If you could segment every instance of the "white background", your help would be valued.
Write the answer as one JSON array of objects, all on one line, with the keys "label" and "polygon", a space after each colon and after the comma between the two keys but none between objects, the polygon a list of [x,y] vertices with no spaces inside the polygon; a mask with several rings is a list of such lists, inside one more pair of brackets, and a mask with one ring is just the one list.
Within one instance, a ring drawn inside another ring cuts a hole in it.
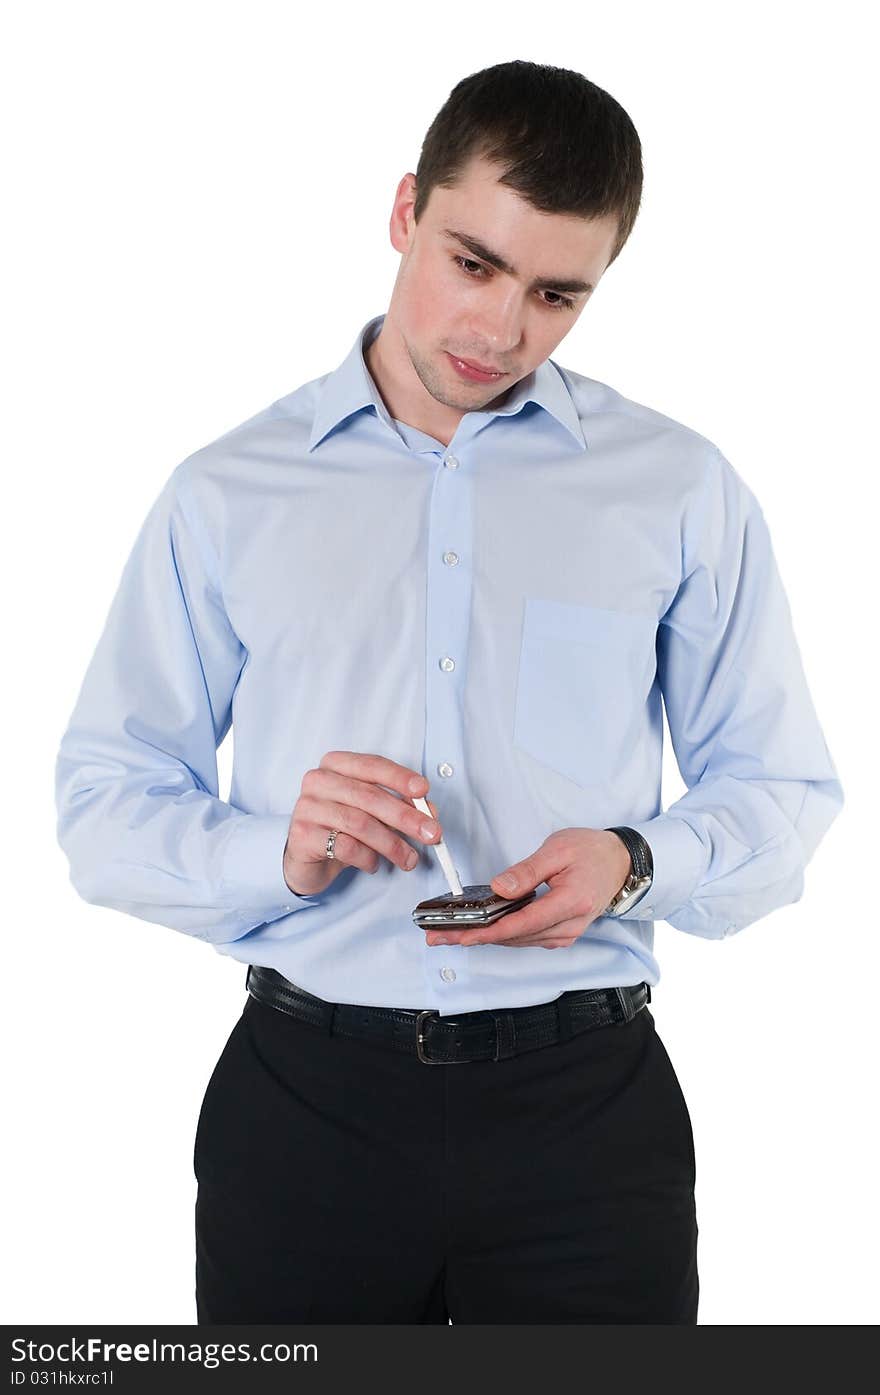
[{"label": "white background", "polygon": [[[808,869],[804,897],[723,942],[703,941],[658,923],[655,943],[663,974],[651,1007],[689,1103],[696,1138],[701,1325],[876,1323],[877,1157],[874,1145],[877,998],[876,693],[868,677],[876,643],[876,128],[866,6],[645,4],[472,7],[377,4],[360,11],[279,3],[81,3],[27,5],[7,20],[1,86],[6,144],[3,594],[6,602],[3,1060],[6,1066],[4,1322],[194,1323],[193,1144],[203,1089],[244,1001],[244,969],[193,938],[79,900],[54,837],[53,769],[58,744],[137,529],[168,474],[185,456],[343,358],[361,324],[386,308],[398,262],[387,233],[395,186],[416,165],[424,131],[454,84],[469,72],[516,57],[578,69],[622,102],[641,134],[646,175],[643,207],[630,241],[554,358],[708,435],[757,493],[770,527],[813,697],[847,800]],[[668,747],[665,804],[684,789]],[[226,793],[232,739],[219,752]]]}]

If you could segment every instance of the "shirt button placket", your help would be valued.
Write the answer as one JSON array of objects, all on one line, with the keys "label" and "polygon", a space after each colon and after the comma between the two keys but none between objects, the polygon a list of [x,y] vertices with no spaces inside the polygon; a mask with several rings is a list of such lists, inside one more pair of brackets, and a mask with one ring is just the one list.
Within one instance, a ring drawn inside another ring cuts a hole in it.
[{"label": "shirt button placket", "polygon": [[[425,771],[435,772],[436,802],[462,884],[468,884],[470,870],[461,863],[469,854],[460,830],[467,829],[468,773],[465,767],[462,721],[463,706],[464,660],[467,653],[472,594],[472,478],[455,452],[447,451],[442,458],[443,468],[435,471],[429,510],[426,607],[426,706]],[[460,988],[468,982],[467,949],[446,946],[438,973],[437,950],[425,945],[426,969],[431,974],[433,994],[439,986]],[[455,954],[455,968],[449,964],[450,951]],[[441,882],[434,894],[446,889]]]}]

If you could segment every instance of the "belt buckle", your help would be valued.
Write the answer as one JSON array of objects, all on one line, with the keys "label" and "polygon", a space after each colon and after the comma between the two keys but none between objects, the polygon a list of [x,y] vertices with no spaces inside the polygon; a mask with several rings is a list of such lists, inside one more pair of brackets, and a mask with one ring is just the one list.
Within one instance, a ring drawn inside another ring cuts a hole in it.
[{"label": "belt buckle", "polygon": [[[420,1010],[416,1018],[416,1042],[418,1059],[425,1064],[436,1065],[467,1064],[474,1058],[465,1057],[458,1060],[444,1061],[435,1061],[425,1054],[423,1048],[424,1036],[421,1029],[423,1020],[428,1017],[439,1017],[439,1012],[435,1010]],[[451,1022],[455,1019],[447,1019]]]},{"label": "belt buckle", "polygon": [[418,1060],[426,1064],[445,1064],[440,1061],[435,1061],[425,1055],[423,1048],[424,1037],[422,1031],[422,1024],[425,1018],[433,1016],[439,1018],[439,1014],[437,1010],[422,1010],[418,1012],[416,1019],[416,1039]]}]

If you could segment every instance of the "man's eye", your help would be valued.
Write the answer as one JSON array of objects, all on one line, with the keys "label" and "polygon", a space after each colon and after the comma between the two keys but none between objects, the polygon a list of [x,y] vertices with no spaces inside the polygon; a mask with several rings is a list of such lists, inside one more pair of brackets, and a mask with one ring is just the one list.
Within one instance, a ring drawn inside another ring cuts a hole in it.
[{"label": "man's eye", "polygon": [[[473,279],[481,279],[482,274],[486,269],[479,262],[453,253],[453,262],[458,265],[465,275]],[[552,291],[547,293],[556,297],[553,301],[544,300],[543,304],[551,310],[574,309],[574,303],[571,299]],[[467,269],[475,267],[475,271]]]},{"label": "man's eye", "polygon": [[468,276],[474,274],[466,269],[469,267],[475,268],[482,273],[484,269],[481,264],[473,260],[461,256],[455,255],[453,259]]},{"label": "man's eye", "polygon": [[544,302],[552,309],[573,309],[574,303],[570,298],[563,296],[556,292],[549,292],[549,294],[556,296],[556,300],[552,302]]}]

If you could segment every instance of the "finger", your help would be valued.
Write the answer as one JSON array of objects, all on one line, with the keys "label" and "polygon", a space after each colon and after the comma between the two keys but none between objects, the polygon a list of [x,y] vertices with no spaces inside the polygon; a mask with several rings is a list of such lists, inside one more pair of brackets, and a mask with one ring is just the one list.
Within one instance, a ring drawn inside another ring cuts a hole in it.
[{"label": "finger", "polygon": [[[327,860],[326,846],[329,834],[332,830],[330,825],[322,825],[298,814],[292,821],[288,841],[289,853],[294,864]],[[333,861],[341,866],[350,865],[373,874],[378,870],[380,859],[377,853],[350,834],[341,830],[338,825],[332,825],[338,830],[334,846]]]},{"label": "finger", "polygon": [[421,842],[431,844],[438,842],[442,833],[439,822],[429,818],[406,800],[401,799],[381,787],[339,774],[329,769],[319,769],[306,772],[302,782],[302,791],[313,798],[333,800],[363,810],[381,823]]},{"label": "finger", "polygon": [[568,945],[584,933],[586,917],[578,917],[561,923],[546,931],[527,935],[519,936],[505,943],[510,946],[543,946]]},{"label": "finger", "polygon": [[566,866],[568,854],[558,843],[547,843],[530,856],[502,870],[490,883],[492,890],[508,898],[515,897],[536,888]]},{"label": "finger", "polygon": [[428,818],[422,811],[415,808],[409,799],[401,799],[381,786],[367,782],[326,769],[319,769],[308,772],[301,787],[309,793],[319,797],[330,797],[364,809],[382,822],[424,842],[431,843],[439,841],[442,831],[438,820]]},{"label": "finger", "polygon": [[[339,831],[336,844],[340,852],[340,860],[349,861],[349,852],[354,852],[352,845],[356,841],[405,870],[411,870],[418,862],[418,851],[385,824],[357,806],[305,794],[300,796],[297,808],[299,818],[316,828],[325,840],[330,829]],[[355,851],[355,865],[364,866],[363,862]],[[315,848],[315,835],[311,834],[309,848]]]},{"label": "finger", "polygon": [[424,796],[430,786],[427,778],[418,771],[378,754],[343,751],[329,751],[319,761],[320,768],[332,770],[342,775],[395,790],[406,799],[416,796]]},{"label": "finger", "polygon": [[520,940],[508,941],[498,947],[505,948],[531,948],[554,949],[570,947],[577,937],[569,937],[565,939],[543,940],[537,940],[530,942]]},{"label": "finger", "polygon": [[[518,936],[555,929],[560,924],[570,919],[572,908],[569,897],[559,890],[549,892],[517,911],[504,915],[499,921],[487,926],[474,926],[459,932],[451,932],[459,936],[454,942],[465,945],[478,941],[482,943],[501,943]],[[447,936],[449,927],[443,927],[442,933]]]},{"label": "finger", "polygon": [[[559,936],[559,926],[571,919],[572,908],[570,896],[557,889],[537,898],[517,911],[505,915],[497,922],[485,928],[494,943],[503,943],[526,935],[552,933]],[[486,940],[481,927],[473,927],[466,931],[462,943],[467,944],[473,939]]]},{"label": "finger", "polygon": [[[562,939],[549,939],[538,937],[532,937],[518,938],[497,943],[495,947],[502,948],[509,948],[532,947],[548,949],[570,947],[579,936],[573,935]],[[475,940],[471,942],[474,947],[481,945],[483,941]],[[442,940],[429,941],[429,944],[442,943]]]}]

